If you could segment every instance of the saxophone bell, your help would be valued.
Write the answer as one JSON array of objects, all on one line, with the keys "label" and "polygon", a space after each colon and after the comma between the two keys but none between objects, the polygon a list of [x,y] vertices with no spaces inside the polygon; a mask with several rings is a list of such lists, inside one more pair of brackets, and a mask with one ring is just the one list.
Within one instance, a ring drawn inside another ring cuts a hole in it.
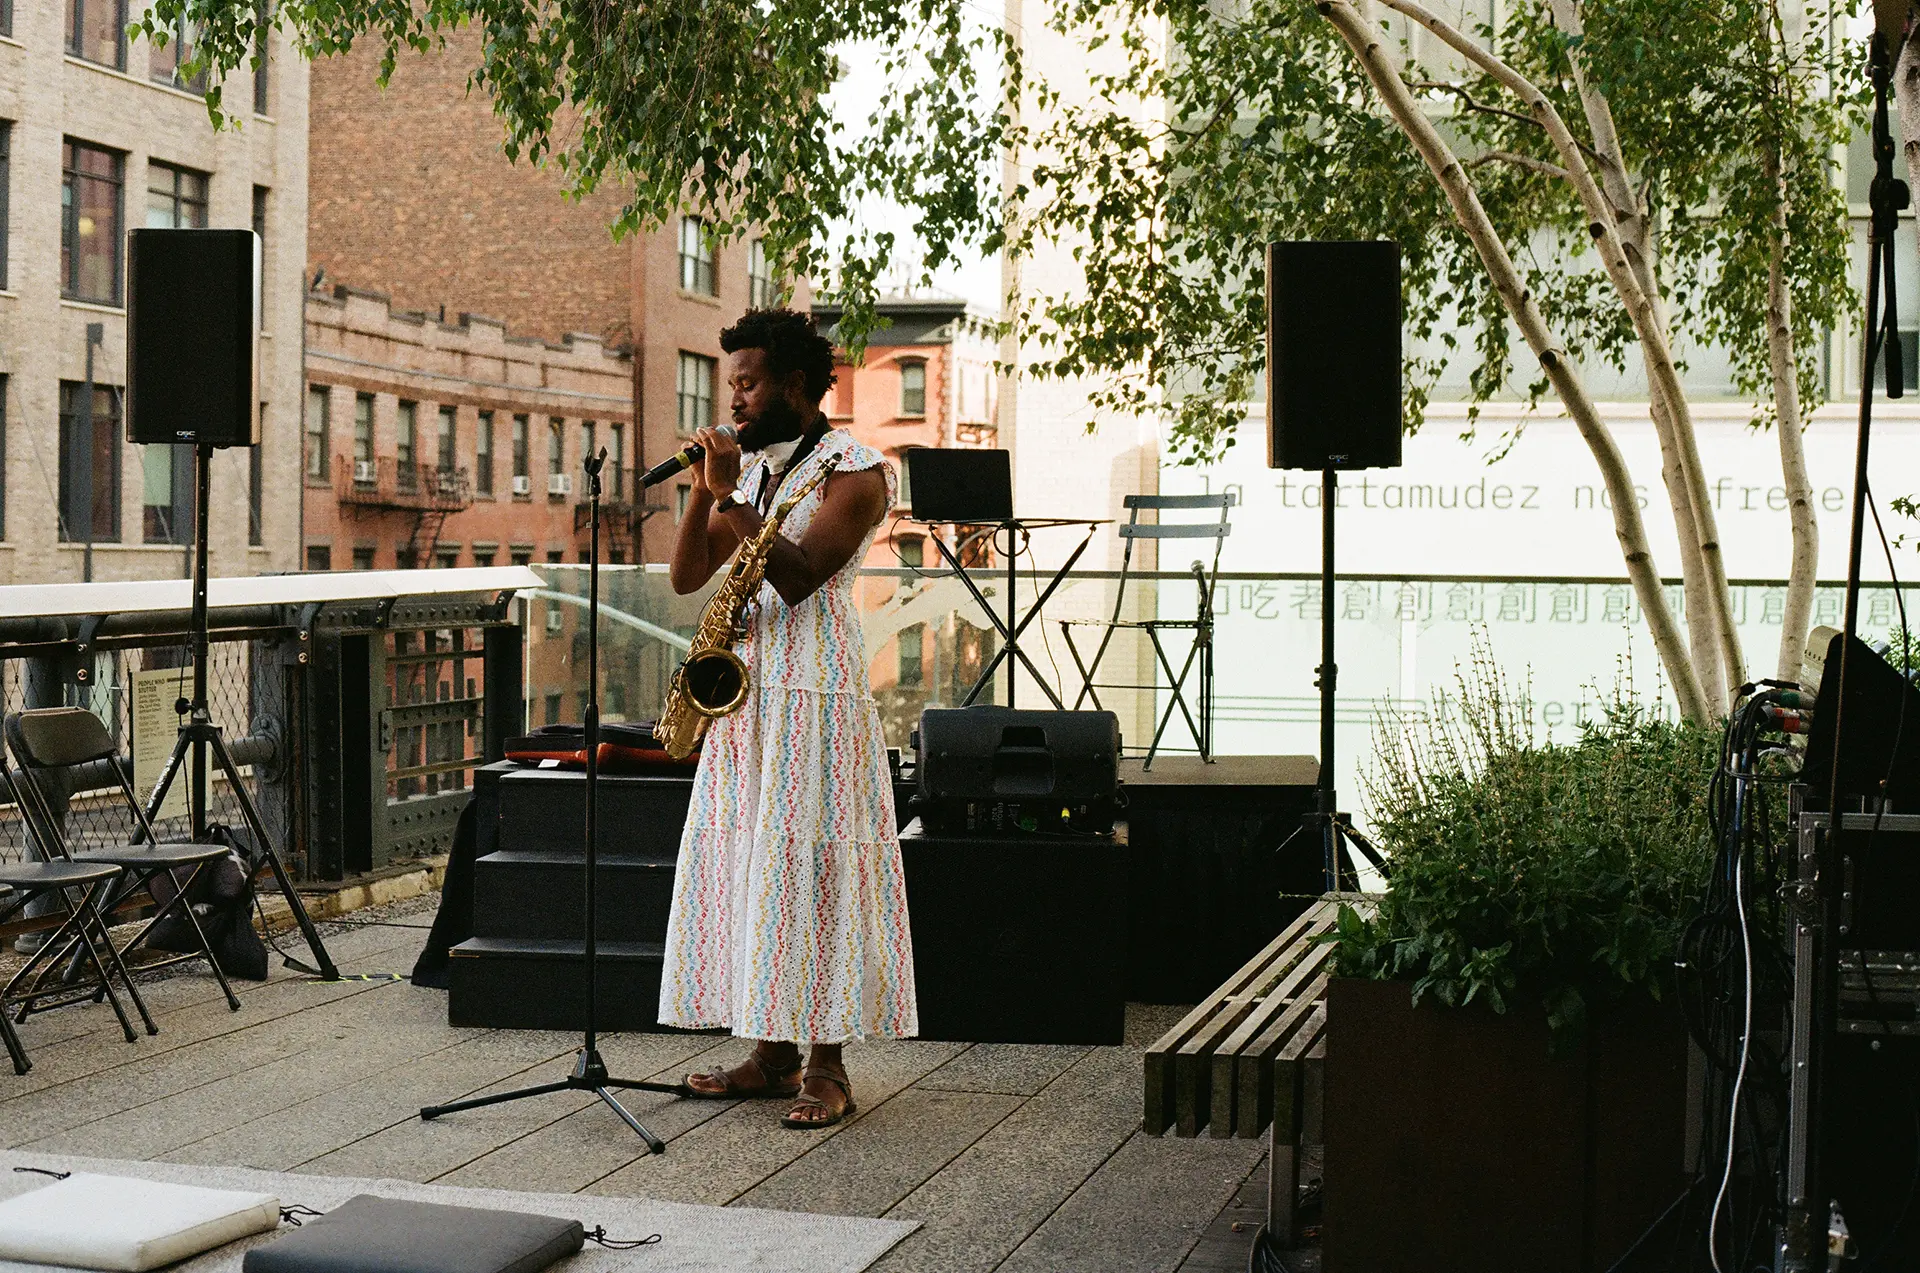
[{"label": "saxophone bell", "polygon": [[692,709],[707,719],[716,719],[735,713],[745,703],[749,686],[749,675],[743,660],[727,647],[716,647],[692,652],[681,666]]}]

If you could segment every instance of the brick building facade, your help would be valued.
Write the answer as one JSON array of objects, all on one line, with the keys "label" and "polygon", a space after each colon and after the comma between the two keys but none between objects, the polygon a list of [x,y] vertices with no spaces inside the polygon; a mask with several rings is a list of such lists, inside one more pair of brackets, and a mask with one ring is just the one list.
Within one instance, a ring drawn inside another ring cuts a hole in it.
[{"label": "brick building facade", "polygon": [[[88,566],[100,581],[179,577],[187,573],[193,515],[190,449],[127,443],[121,421],[126,342],[124,235],[131,226],[255,228],[264,239],[260,390],[264,405],[260,446],[217,451],[213,465],[210,552],[213,574],[234,576],[298,568],[300,547],[301,279],[306,250],[308,67],[275,32],[260,71],[235,73],[222,89],[237,126],[214,132],[197,86],[179,82],[179,42],[159,48],[127,36],[128,6],[118,0],[14,0],[0,4],[0,584],[81,580]],[[89,344],[94,378],[91,433],[84,425]]]},{"label": "brick building facade", "polygon": [[499,320],[464,313],[451,323],[418,312],[396,311],[383,295],[342,286],[309,295],[307,306],[307,375],[304,566],[312,570],[577,562],[587,553],[581,461],[589,448],[602,445],[610,452],[603,481],[603,561],[631,560],[633,479],[630,357],[604,347],[598,336],[574,332],[556,343],[510,333]]},{"label": "brick building facade", "polygon": [[[640,469],[670,453],[690,427],[719,419],[722,369],[718,332],[752,304],[769,304],[776,292],[755,242],[711,245],[694,217],[677,217],[661,229],[616,243],[609,231],[623,198],[611,185],[580,200],[568,198],[558,171],[506,160],[501,128],[484,93],[468,94],[465,82],[480,56],[478,33],[465,29],[449,35],[447,49],[401,57],[388,89],[376,85],[378,52],[369,46],[313,65],[310,240],[308,261],[327,280],[387,294],[396,308],[444,317],[466,312],[501,315],[516,334],[559,343],[571,332],[597,336],[605,349],[628,352],[629,398],[639,386],[637,420],[628,463]],[[659,501],[633,559],[663,562],[671,544],[672,509]]]}]

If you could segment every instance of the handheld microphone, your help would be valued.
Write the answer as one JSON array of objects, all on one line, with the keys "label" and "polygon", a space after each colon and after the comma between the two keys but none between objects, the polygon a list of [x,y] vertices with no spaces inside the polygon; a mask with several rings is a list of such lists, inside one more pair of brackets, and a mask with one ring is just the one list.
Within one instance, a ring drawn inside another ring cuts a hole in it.
[{"label": "handheld microphone", "polygon": [[[671,457],[649,469],[640,479],[640,489],[647,489],[667,480],[691,467],[702,460],[705,454],[704,447],[696,443],[689,443]],[[731,424],[716,425],[714,430],[730,439],[737,439],[737,429]]]}]

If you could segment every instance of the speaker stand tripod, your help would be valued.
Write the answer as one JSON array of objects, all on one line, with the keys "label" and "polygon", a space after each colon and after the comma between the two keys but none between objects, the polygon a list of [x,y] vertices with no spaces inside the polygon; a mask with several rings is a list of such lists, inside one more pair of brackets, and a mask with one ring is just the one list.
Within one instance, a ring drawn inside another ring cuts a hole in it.
[{"label": "speaker stand tripod", "polygon": [[1322,470],[1321,508],[1323,533],[1321,619],[1322,655],[1315,682],[1320,694],[1320,757],[1314,811],[1305,816],[1302,828],[1314,831],[1322,843],[1324,892],[1337,893],[1355,882],[1347,872],[1352,858],[1342,850],[1350,844],[1384,877],[1387,866],[1369,840],[1352,827],[1350,815],[1337,811],[1337,797],[1334,786],[1337,665],[1335,661],[1335,516],[1337,481],[1335,469]]},{"label": "speaker stand tripod", "polygon": [[[153,825],[174,781],[191,754],[189,805],[193,841],[207,843],[207,761],[209,751],[224,774],[260,855],[264,856],[314,958],[314,968],[287,957],[286,965],[329,981],[340,980],[339,973],[276,850],[256,806],[226,746],[220,726],[212,721],[208,705],[208,664],[210,644],[208,610],[210,475],[213,443],[195,441],[195,518],[190,643],[193,672],[191,699],[184,704],[187,723],[179,727],[173,751],[146,803],[147,824]],[[248,863],[250,877],[259,862]]]},{"label": "speaker stand tripod", "polygon": [[612,1077],[597,1047],[597,805],[599,718],[597,654],[601,473],[607,453],[604,448],[584,461],[589,496],[590,528],[588,631],[588,691],[583,723],[586,760],[584,878],[584,966],[586,1007],[584,1037],[572,1073],[563,1079],[501,1093],[469,1098],[421,1109],[420,1118],[427,1121],[446,1114],[560,1092],[576,1091],[594,1094],[643,1139],[651,1153],[663,1153],[667,1145],[621,1104],[609,1089],[637,1090],[685,1095],[681,1085]]}]

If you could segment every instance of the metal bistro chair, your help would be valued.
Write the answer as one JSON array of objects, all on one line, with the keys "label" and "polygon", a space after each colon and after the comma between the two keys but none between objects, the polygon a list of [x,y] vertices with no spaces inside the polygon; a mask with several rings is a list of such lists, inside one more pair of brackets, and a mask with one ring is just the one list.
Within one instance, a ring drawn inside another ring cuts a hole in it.
[{"label": "metal bistro chair", "polygon": [[[129,1043],[137,1037],[111,981],[109,964],[117,970],[144,1021],[151,1024],[139,995],[111,944],[97,908],[101,894],[123,871],[113,864],[60,861],[0,863],[0,924],[5,922],[35,900],[50,894],[67,907],[67,918],[0,991],[0,1039],[17,1075],[25,1075],[33,1066],[6,1009],[43,1010],[100,997],[110,1002]],[[88,980],[40,990],[44,977],[35,980],[35,988],[23,991],[19,988],[51,962],[57,953],[76,945],[96,976]]]},{"label": "metal bistro chair", "polygon": [[[114,865],[125,872],[102,909],[103,916],[136,890],[147,888],[162,872],[171,873],[175,894],[157,909],[136,935],[115,953],[122,958],[141,945],[170,913],[186,918],[197,948],[142,964],[144,970],[204,958],[233,1012],[241,1008],[189,901],[190,890],[201,872],[231,851],[224,844],[159,840],[129,781],[117,747],[99,718],[82,708],[33,709],[9,715],[5,722],[6,743],[20,769],[20,785],[27,825],[48,859]],[[75,852],[66,844],[48,776],[57,769],[103,764],[111,773],[137,828],[132,843]],[[148,1019],[149,1033],[158,1033]]]},{"label": "metal bistro chair", "polygon": [[[1176,710],[1181,714],[1203,760],[1213,760],[1214,669],[1213,660],[1213,599],[1224,538],[1230,533],[1229,512],[1237,500],[1233,492],[1216,494],[1160,496],[1130,495],[1122,500],[1130,515],[1128,521],[1117,528],[1125,546],[1113,613],[1105,620],[1062,620],[1059,625],[1083,683],[1073,705],[1076,710],[1088,699],[1100,709],[1099,689],[1159,690],[1157,670],[1154,685],[1097,682],[1095,678],[1116,632],[1129,629],[1146,633],[1158,663],[1170,682],[1170,700],[1157,723],[1144,765],[1149,769]],[[1122,620],[1134,548],[1137,540],[1206,539],[1214,539],[1211,565],[1196,559],[1189,568],[1198,586],[1198,605],[1193,619]],[[1142,512],[1217,510],[1218,520],[1179,523],[1142,523]],[[1190,631],[1194,637],[1180,668],[1176,672],[1162,639],[1163,632]],[[1073,628],[1100,627],[1105,629],[1090,661],[1084,660],[1073,638]],[[1197,722],[1185,699],[1185,684],[1197,662],[1199,678],[1199,718]]]}]

